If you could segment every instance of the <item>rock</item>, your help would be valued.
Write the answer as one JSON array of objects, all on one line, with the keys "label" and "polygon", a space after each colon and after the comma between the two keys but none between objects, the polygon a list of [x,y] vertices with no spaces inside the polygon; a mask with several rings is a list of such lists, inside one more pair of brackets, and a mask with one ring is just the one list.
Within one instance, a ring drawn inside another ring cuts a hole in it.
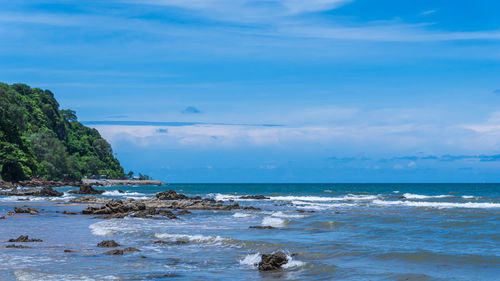
[{"label": "rock", "polygon": [[254,199],[258,200],[269,199],[271,198],[261,195],[244,195],[246,196],[241,196],[238,198],[243,199]]},{"label": "rock", "polygon": [[116,190],[120,193],[124,193],[124,191],[122,190]]},{"label": "rock", "polygon": [[90,206],[83,210],[81,214],[105,215],[104,218],[122,218],[137,212],[146,210],[146,205],[142,202],[136,201],[132,199],[128,199],[124,201],[122,200],[111,200],[107,202],[104,206],[98,207]]},{"label": "rock", "polygon": [[140,250],[134,247],[129,247],[127,248],[126,248],[122,251],[125,252],[139,252]]},{"label": "rock", "polygon": [[153,244],[157,244],[170,245],[183,245],[188,243],[187,241],[177,240],[179,241],[172,242],[168,241],[158,240],[159,241],[154,241]]},{"label": "rock", "polygon": [[255,229],[276,229],[276,227],[270,226],[251,226],[248,228]]},{"label": "rock", "polygon": [[240,209],[246,210],[259,211],[262,209],[256,207],[250,206],[245,206]]},{"label": "rock", "polygon": [[75,215],[78,213],[74,212],[67,211],[66,210],[62,212],[62,214],[71,215]]},{"label": "rock", "polygon": [[111,250],[104,253],[104,254],[109,255],[123,255],[124,253],[124,251],[122,250],[114,249],[116,250]]},{"label": "rock", "polygon": [[51,187],[44,187],[43,189],[39,191],[38,195],[34,195],[36,196],[47,197],[59,197],[65,195],[61,192],[59,192],[55,190]]},{"label": "rock", "polygon": [[313,213],[316,211],[310,210],[297,209],[296,211],[299,213]]},{"label": "rock", "polygon": [[0,216],[0,219],[6,219],[6,217],[4,216]]},{"label": "rock", "polygon": [[74,251],[66,249],[65,251],[64,249],[64,253],[69,253]]},{"label": "rock", "polygon": [[94,196],[85,196],[76,198],[70,200],[71,203],[78,203],[95,204],[104,204],[112,200],[104,198],[98,198]]},{"label": "rock", "polygon": [[19,207],[14,207],[14,212],[17,213],[27,213],[32,215],[36,215],[40,212],[38,210],[33,208],[29,208],[23,209]]},{"label": "rock", "polygon": [[10,245],[5,246],[5,248],[31,248],[27,246],[19,245],[12,244]]},{"label": "rock", "polygon": [[177,212],[177,215],[184,215],[191,214],[193,213],[188,210],[181,210]]},{"label": "rock", "polygon": [[168,190],[168,191],[158,193],[156,196],[159,200],[177,200],[190,199],[186,195],[180,194],[172,190]]},{"label": "rock", "polygon": [[118,247],[121,245],[119,244],[113,240],[105,240],[97,244],[98,247],[113,248]]},{"label": "rock", "polygon": [[75,194],[86,194],[86,195],[90,194],[94,195],[97,194],[101,194],[105,192],[104,190],[98,190],[94,189],[91,185],[87,184],[83,184],[80,188],[79,190],[72,190],[68,191],[68,193]]},{"label": "rock", "polygon": [[9,239],[8,242],[44,242],[40,239],[29,239],[29,236],[27,235],[22,235],[15,239]]},{"label": "rock", "polygon": [[283,252],[275,252],[277,253],[269,254],[263,254],[261,260],[258,265],[258,269],[261,271],[267,271],[280,269],[282,265],[283,265],[289,262],[286,256]]}]

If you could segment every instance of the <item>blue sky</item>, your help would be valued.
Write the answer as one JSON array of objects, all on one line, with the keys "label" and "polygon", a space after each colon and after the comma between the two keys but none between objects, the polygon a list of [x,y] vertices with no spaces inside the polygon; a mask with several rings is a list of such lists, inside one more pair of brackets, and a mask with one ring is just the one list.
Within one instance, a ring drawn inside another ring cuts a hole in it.
[{"label": "blue sky", "polygon": [[496,182],[500,179],[500,27],[499,1],[393,1],[345,0],[210,0],[8,1],[0,0],[0,78],[5,83],[23,82],[36,87],[52,89],[63,108],[75,109],[80,120],[97,129],[109,140],[126,170],[140,171],[169,182]]}]

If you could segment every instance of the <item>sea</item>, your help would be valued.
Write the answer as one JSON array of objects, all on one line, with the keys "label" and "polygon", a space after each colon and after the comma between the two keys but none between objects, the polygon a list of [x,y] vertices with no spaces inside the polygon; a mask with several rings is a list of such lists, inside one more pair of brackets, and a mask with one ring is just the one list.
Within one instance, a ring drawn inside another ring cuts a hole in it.
[{"label": "sea", "polygon": [[[79,212],[87,206],[67,202],[77,196],[66,193],[70,188],[55,188],[65,195],[55,198],[0,197],[0,216],[4,216],[16,206],[41,209],[40,215],[18,214],[0,220],[0,280],[468,280],[500,280],[500,184],[171,184],[167,186],[125,186],[97,187],[106,191],[101,197],[119,199],[131,198],[142,199],[170,189],[191,196],[198,196],[258,208],[262,210],[193,211],[176,219],[145,219],[128,217],[121,219],[104,219],[83,215],[65,215],[63,211]],[[284,251],[289,260],[280,271],[261,272],[256,268],[262,254]],[[114,256],[102,254],[108,249],[98,248],[96,244],[104,240],[114,240],[124,247],[135,247],[141,251]],[[6,248],[7,240],[21,235],[42,239],[42,243],[18,243],[31,247],[26,249]],[[245,195],[264,195],[270,199],[240,199]],[[154,244],[158,240],[170,242],[184,241],[184,244]],[[249,226],[271,226],[273,229],[256,229]]]}]

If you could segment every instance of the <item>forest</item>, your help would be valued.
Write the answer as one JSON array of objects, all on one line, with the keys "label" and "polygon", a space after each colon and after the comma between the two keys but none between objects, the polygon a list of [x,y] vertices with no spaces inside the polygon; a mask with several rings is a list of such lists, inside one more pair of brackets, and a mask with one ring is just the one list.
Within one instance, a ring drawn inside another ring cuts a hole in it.
[{"label": "forest", "polygon": [[85,126],[78,121],[75,111],[59,109],[59,105],[51,91],[34,88],[24,84],[9,84],[0,83],[0,176],[2,180],[11,182],[37,177],[53,180],[77,180],[86,176],[105,175],[109,178],[121,178],[125,176],[124,171],[119,162],[114,156],[111,146],[106,140],[102,138],[97,130]]}]

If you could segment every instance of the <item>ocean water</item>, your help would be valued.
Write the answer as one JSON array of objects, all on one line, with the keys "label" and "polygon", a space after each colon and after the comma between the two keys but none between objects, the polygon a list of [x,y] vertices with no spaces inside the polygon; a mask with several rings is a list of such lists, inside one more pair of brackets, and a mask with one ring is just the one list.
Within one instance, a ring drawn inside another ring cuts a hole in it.
[{"label": "ocean water", "polygon": [[[66,203],[75,196],[69,195],[49,199],[0,197],[0,217],[17,206],[28,206],[43,210],[39,215],[16,215],[0,221],[0,245],[5,246],[8,239],[23,235],[43,239],[44,243],[23,243],[31,249],[0,248],[0,280],[270,280],[500,280],[500,184],[173,184],[167,187],[147,186],[125,186],[103,187],[108,191],[101,196],[111,198],[145,198],[158,192],[170,189],[192,196],[198,195],[261,208],[261,211],[196,211],[177,220],[128,218],[107,220],[81,215],[62,215],[62,211],[81,211],[85,206]],[[282,251],[289,255],[290,262],[281,271],[261,273],[255,268],[261,254]],[[142,251],[118,256],[110,256],[102,254],[108,249],[96,248],[97,242],[113,239],[125,247],[136,247]],[[271,200],[240,200],[240,195],[267,195]],[[182,245],[154,245],[155,240],[188,242]],[[277,229],[249,229],[249,226],[273,226]],[[58,188],[65,192],[69,188]],[[74,251],[65,254],[66,249]]]}]

